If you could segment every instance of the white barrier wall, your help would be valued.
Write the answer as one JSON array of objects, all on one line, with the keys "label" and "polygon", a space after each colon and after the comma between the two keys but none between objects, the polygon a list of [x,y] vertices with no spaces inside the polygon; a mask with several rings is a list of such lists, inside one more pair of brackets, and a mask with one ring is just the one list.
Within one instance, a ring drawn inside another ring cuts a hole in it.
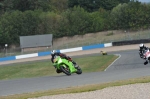
[{"label": "white barrier wall", "polygon": [[60,50],[61,53],[71,52],[76,51],[81,51],[82,49],[82,47],[78,47],[76,48],[64,49]]},{"label": "white barrier wall", "polygon": [[104,47],[111,47],[112,45],[112,43],[106,43],[105,42]]},{"label": "white barrier wall", "polygon": [[26,58],[37,57],[38,55],[38,53],[32,53],[34,54],[30,54],[20,55],[16,56],[16,59],[21,59]]}]

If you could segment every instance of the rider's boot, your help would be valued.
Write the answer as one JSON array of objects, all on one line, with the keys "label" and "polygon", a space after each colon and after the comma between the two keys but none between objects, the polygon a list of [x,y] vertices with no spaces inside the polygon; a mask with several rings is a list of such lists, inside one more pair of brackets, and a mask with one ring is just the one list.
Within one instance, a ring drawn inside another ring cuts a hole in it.
[{"label": "rider's boot", "polygon": [[78,69],[79,66],[78,66],[76,62],[72,61],[73,64],[76,69]]}]

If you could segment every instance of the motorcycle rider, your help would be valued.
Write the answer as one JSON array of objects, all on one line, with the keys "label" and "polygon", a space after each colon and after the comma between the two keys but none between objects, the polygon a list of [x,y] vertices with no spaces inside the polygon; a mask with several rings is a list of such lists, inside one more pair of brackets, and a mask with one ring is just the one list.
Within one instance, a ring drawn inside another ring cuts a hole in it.
[{"label": "motorcycle rider", "polygon": [[[51,60],[53,64],[54,62],[54,60],[56,56],[61,56],[59,57],[64,58],[72,62],[73,63],[75,68],[78,68],[78,65],[76,64],[77,63],[72,60],[70,60],[71,58],[70,57],[65,55],[65,54],[55,51],[57,50],[52,50],[51,53]],[[56,69],[56,72],[58,73],[62,72],[60,70]],[[54,67],[56,68],[55,65]]]},{"label": "motorcycle rider", "polygon": [[147,61],[144,62],[144,65],[148,64],[148,60],[146,60],[146,58],[143,57],[143,51],[146,50],[150,50],[148,47],[147,47],[142,43],[138,46],[140,47],[139,52],[141,58],[143,58]]},{"label": "motorcycle rider", "polygon": [[146,47],[142,42],[139,46],[140,49],[139,50],[140,57],[143,58],[143,51],[148,49],[150,48]]}]

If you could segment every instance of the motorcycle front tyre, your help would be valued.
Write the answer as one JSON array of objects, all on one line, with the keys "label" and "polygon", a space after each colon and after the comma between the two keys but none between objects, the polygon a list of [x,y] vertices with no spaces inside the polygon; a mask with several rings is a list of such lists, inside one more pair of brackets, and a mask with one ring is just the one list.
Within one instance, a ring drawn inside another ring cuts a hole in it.
[{"label": "motorcycle front tyre", "polygon": [[70,76],[71,74],[68,67],[65,68],[64,66],[60,66],[61,71],[67,75]]}]

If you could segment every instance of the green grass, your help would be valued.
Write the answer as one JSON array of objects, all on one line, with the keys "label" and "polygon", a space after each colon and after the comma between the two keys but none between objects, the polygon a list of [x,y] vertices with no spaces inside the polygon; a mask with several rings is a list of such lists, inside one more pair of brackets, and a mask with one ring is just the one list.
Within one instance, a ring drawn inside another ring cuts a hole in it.
[{"label": "green grass", "polygon": [[75,59],[75,61],[77,61],[79,65],[80,65],[84,72],[91,72],[104,71],[110,63],[111,63],[119,56],[110,55],[106,55],[104,56],[96,56],[84,58]]},{"label": "green grass", "polygon": [[[8,65],[10,66],[1,66],[0,69],[0,80],[13,79],[25,78],[38,77],[45,76],[58,75],[55,70],[55,69],[52,65],[51,61],[49,60],[47,61],[43,61],[27,63]],[[79,64],[83,71],[84,72],[88,72],[103,71],[111,62],[115,60],[118,56],[112,55],[108,55],[104,56],[98,55],[100,56],[93,56],[81,58],[75,58],[74,60]]]},{"label": "green grass", "polygon": [[36,77],[40,76],[53,75],[55,73],[54,68],[50,62],[51,61],[47,62],[49,61],[45,62],[39,62],[33,63],[21,64],[17,64],[14,66],[6,66],[0,67],[0,78],[1,80],[5,79],[9,79],[24,78]]}]

